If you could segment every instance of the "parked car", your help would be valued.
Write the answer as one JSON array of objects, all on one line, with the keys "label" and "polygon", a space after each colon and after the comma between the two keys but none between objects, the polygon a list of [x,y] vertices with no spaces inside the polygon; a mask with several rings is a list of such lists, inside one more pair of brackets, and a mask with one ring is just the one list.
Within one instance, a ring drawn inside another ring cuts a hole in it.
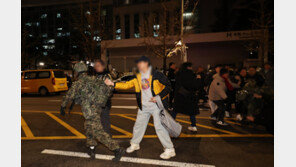
[{"label": "parked car", "polygon": [[66,91],[68,90],[67,81],[67,79],[65,75],[63,70],[51,69],[44,69],[40,70],[30,70],[22,71],[21,76],[21,92],[22,94],[27,93],[38,93],[43,96],[47,95],[50,93],[57,93],[61,92]]}]

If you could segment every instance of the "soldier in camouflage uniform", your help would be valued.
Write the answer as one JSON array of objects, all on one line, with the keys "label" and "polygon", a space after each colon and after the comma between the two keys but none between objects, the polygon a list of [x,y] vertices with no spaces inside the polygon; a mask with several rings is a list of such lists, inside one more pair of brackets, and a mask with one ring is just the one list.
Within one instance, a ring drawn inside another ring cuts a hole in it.
[{"label": "soldier in camouflage uniform", "polygon": [[[107,78],[111,80],[113,80],[112,76],[111,75],[107,69],[106,71],[106,65],[104,61],[100,59],[99,59],[94,62],[94,64],[95,76],[97,80],[104,80]],[[106,104],[102,109],[103,109],[101,115],[101,119],[103,127],[106,132],[111,135],[111,128],[110,115],[110,111],[112,103],[111,102],[111,97],[113,96],[109,96],[109,98]]]},{"label": "soldier in camouflage uniform", "polygon": [[101,122],[100,116],[102,111],[102,107],[105,106],[108,99],[112,92],[111,88],[105,85],[103,80],[88,76],[86,73],[87,71],[87,66],[83,63],[77,63],[74,67],[74,71],[78,73],[78,79],[74,82],[72,86],[67,93],[62,102],[61,107],[61,115],[65,115],[65,109],[68,103],[74,100],[76,104],[80,104],[81,106],[83,115],[85,119],[84,128],[85,126],[87,140],[86,144],[90,149],[89,154],[92,159],[95,158],[95,148],[97,144],[97,140],[103,144],[107,147],[112,151],[114,151],[115,155],[114,161],[119,161],[124,152],[124,151],[119,145],[117,141],[113,140],[109,134],[104,131]]}]

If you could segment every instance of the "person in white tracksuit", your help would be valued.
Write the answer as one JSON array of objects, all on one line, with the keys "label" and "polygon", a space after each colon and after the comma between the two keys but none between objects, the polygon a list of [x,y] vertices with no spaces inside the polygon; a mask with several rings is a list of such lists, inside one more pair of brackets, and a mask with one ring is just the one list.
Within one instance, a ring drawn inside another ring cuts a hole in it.
[{"label": "person in white tracksuit", "polygon": [[140,143],[145,133],[151,115],[153,116],[153,120],[156,133],[160,141],[164,148],[164,152],[159,156],[163,159],[168,159],[172,157],[176,156],[175,150],[172,142],[168,132],[161,123],[160,116],[160,110],[156,103],[156,96],[159,96],[162,101],[164,106],[168,109],[168,100],[167,96],[171,90],[170,89],[170,84],[168,80],[164,74],[160,72],[152,70],[152,68],[150,65],[150,61],[147,57],[143,56],[137,60],[137,66],[140,72],[131,80],[124,83],[120,82],[118,83],[114,83],[107,79],[105,80],[105,84],[113,86],[117,89],[129,89],[133,87],[135,88],[137,100],[139,108],[136,121],[133,130],[133,136],[130,142],[131,146],[127,148],[126,152],[131,153],[135,151],[140,149]]}]

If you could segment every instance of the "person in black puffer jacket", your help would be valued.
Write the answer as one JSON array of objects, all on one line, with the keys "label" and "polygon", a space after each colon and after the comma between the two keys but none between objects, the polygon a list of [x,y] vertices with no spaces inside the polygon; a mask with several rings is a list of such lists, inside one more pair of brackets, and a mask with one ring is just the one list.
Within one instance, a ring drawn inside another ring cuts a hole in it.
[{"label": "person in black puffer jacket", "polygon": [[172,113],[173,118],[176,118],[178,112],[179,113],[180,113],[190,116],[191,124],[191,126],[187,128],[191,131],[197,131],[196,124],[196,120],[195,115],[199,114],[198,101],[198,97],[196,93],[200,88],[201,84],[200,78],[197,78],[194,73],[192,69],[192,63],[186,62],[188,63],[183,63],[181,68],[179,72],[177,73],[176,77],[175,94],[174,105],[174,109]]}]

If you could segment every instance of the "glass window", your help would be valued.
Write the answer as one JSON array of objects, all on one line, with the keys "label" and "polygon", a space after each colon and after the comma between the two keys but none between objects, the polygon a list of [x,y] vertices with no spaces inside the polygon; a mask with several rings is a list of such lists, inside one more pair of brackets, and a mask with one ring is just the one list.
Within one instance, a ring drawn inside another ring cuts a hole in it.
[{"label": "glass window", "polygon": [[117,15],[115,18],[116,33],[116,37],[115,38],[117,39],[121,39],[121,28],[120,21],[120,17]]},{"label": "glass window", "polygon": [[134,33],[135,38],[139,38],[140,37],[139,26],[139,14],[135,14],[134,17],[134,31],[135,35]]},{"label": "glass window", "polygon": [[36,79],[37,73],[38,72],[26,72],[25,75],[24,79],[25,78],[26,79]]},{"label": "glass window", "polygon": [[40,18],[44,19],[47,18],[47,14],[42,14]]},{"label": "glass window", "polygon": [[65,78],[66,77],[63,71],[54,71],[54,77],[57,78]]},{"label": "glass window", "polygon": [[50,72],[48,71],[42,71],[38,73],[38,78],[50,78]]},{"label": "glass window", "polygon": [[124,16],[125,20],[125,39],[131,38],[130,37],[130,19],[129,15],[126,15]]},{"label": "glass window", "polygon": [[145,20],[143,21],[145,21],[144,26],[145,24],[144,29],[144,36],[147,37],[148,35],[149,29],[148,25],[149,23],[148,19],[149,21],[149,13],[144,13],[143,16]]}]

